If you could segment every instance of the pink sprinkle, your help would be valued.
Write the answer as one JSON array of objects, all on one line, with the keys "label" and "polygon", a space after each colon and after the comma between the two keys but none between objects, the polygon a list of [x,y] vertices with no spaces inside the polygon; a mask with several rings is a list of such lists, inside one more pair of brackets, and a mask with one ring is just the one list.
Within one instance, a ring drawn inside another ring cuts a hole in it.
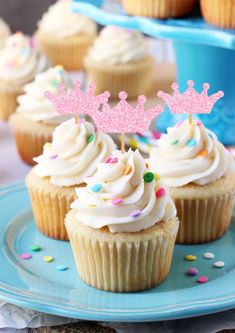
[{"label": "pink sprinkle", "polygon": [[112,157],[108,157],[105,161],[105,163],[110,163],[112,159]]},{"label": "pink sprinkle", "polygon": [[84,120],[79,118],[78,121],[79,124],[83,124],[84,122]]},{"label": "pink sprinkle", "polygon": [[55,159],[59,156],[57,155],[53,155],[49,157],[51,159]]},{"label": "pink sprinkle", "polygon": [[153,130],[152,132],[152,136],[156,139],[158,139],[156,140],[160,139],[161,135],[162,134],[158,132]]},{"label": "pink sprinkle", "polygon": [[120,198],[116,198],[111,201],[111,202],[113,205],[117,205],[123,202],[124,201]]},{"label": "pink sprinkle", "polygon": [[200,276],[197,281],[199,283],[204,283],[208,282],[209,278],[206,276]]},{"label": "pink sprinkle", "polygon": [[111,164],[116,163],[118,162],[118,158],[116,157],[113,158],[112,157],[109,163],[113,163]]},{"label": "pink sprinkle", "polygon": [[199,120],[196,121],[197,126],[203,125],[201,124],[203,123]]},{"label": "pink sprinkle", "polygon": [[141,213],[141,211],[139,210],[135,210],[131,212],[129,216],[133,218],[134,218],[138,217]]},{"label": "pink sprinkle", "polygon": [[176,127],[180,127],[181,125],[184,121],[183,120],[179,120],[181,121],[177,122]]},{"label": "pink sprinkle", "polygon": [[159,188],[156,192],[156,197],[159,198],[164,196],[166,191],[165,190],[164,188]]},{"label": "pink sprinkle", "polygon": [[33,48],[31,49],[35,48],[35,40],[32,38],[29,39],[29,44],[30,48]]},{"label": "pink sprinkle", "polygon": [[21,253],[21,258],[25,260],[27,260],[31,258],[31,255],[28,253],[23,253],[22,255]]}]

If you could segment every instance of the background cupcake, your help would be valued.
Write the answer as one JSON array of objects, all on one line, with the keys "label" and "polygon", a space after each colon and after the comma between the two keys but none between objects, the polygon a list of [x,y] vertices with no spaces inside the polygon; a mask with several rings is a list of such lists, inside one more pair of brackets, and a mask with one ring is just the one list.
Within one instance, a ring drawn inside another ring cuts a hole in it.
[{"label": "background cupcake", "polygon": [[64,224],[64,218],[69,209],[71,203],[75,198],[75,187],[83,186],[83,181],[85,177],[92,175],[95,171],[98,163],[105,160],[110,155],[114,148],[114,144],[112,140],[108,135],[96,132],[92,124],[81,120],[77,125],[73,118],[59,125],[54,131],[52,143],[49,143],[44,146],[43,154],[33,160],[38,163],[26,177],[26,182],[30,195],[35,219],[37,227],[41,232],[50,237],[59,239],[68,240]]},{"label": "background cupcake", "polygon": [[0,53],[0,119],[4,120],[8,119],[9,115],[14,112],[17,106],[17,96],[21,94],[23,90],[23,86],[27,83],[33,80],[36,74],[46,68],[46,60],[40,53],[35,41],[32,37],[26,36],[22,33],[18,32],[7,39],[4,49]]},{"label": "background cupcake", "polygon": [[205,20],[210,24],[224,28],[228,28],[233,29],[235,28],[235,4],[234,0],[201,0],[200,2],[202,14]]},{"label": "background cupcake", "polygon": [[160,19],[169,18],[183,16],[190,14],[193,10],[195,6],[196,0],[134,0],[136,1],[130,0],[122,0],[123,5],[126,12],[132,15],[143,16],[157,18],[162,18]]},{"label": "background cupcake", "polygon": [[151,150],[149,163],[151,168],[158,173],[170,188],[170,192],[175,202],[180,223],[179,231],[177,237],[177,243],[200,243],[212,241],[220,237],[226,232],[231,220],[235,187],[235,174],[233,171],[233,160],[231,155],[217,139],[216,135],[212,132],[204,127],[200,121],[194,121],[191,125],[187,120],[171,128],[158,140],[158,146]]},{"label": "background cupcake", "polygon": [[3,48],[6,40],[10,35],[11,33],[10,28],[0,17],[0,49]]},{"label": "background cupcake", "polygon": [[112,26],[108,26],[103,29],[98,36],[85,59],[85,66],[89,77],[89,81],[96,83],[96,93],[102,92],[108,89],[112,98],[118,98],[119,92],[123,90],[127,92],[129,98],[134,98],[147,92],[151,86],[153,69],[153,60],[150,54],[147,43],[144,37],[141,33]]},{"label": "background cupcake", "polygon": [[76,189],[77,200],[71,204],[72,209],[68,214],[65,221],[76,264],[80,277],[88,284],[99,289],[110,291],[125,292],[147,289],[159,284],[165,280],[169,272],[176,235],[178,228],[178,221],[174,204],[167,190],[162,182],[155,179],[153,174],[147,168],[143,158],[138,151],[129,151],[123,154],[119,151],[115,151],[105,163],[100,163],[97,167],[97,172],[91,177],[85,179],[86,187]]},{"label": "background cupcake", "polygon": [[92,43],[96,35],[96,24],[86,17],[72,12],[70,8],[71,4],[71,0],[60,0],[53,4],[43,16],[38,25],[37,37],[43,50],[54,65],[59,64],[63,65],[66,70],[79,70],[83,68],[83,59],[87,52],[87,50]]},{"label": "background cupcake", "polygon": [[62,82],[65,86],[66,90],[69,90],[71,83],[66,72],[65,72],[61,66],[55,66],[57,67],[51,68],[44,72],[37,75],[34,81],[23,87],[24,94],[17,98],[19,105],[16,110],[16,112],[11,116],[10,120],[19,153],[23,161],[30,164],[35,164],[32,158],[41,154],[43,150],[43,146],[46,142],[50,142],[52,139],[52,134],[58,124],[66,120],[70,116],[65,116],[58,113],[53,105],[44,95],[45,90],[57,94],[58,92],[58,85]]}]

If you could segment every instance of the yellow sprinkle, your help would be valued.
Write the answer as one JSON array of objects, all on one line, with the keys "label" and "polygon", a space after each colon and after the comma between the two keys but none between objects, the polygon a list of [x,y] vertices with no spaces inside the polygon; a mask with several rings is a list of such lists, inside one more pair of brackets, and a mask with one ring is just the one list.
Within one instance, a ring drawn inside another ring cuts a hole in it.
[{"label": "yellow sprinkle", "polygon": [[53,257],[51,256],[44,256],[43,259],[43,261],[48,263],[53,261]]},{"label": "yellow sprinkle", "polygon": [[203,151],[199,152],[198,156],[203,157],[207,155],[208,153],[209,152],[205,149],[206,150],[201,150]]},{"label": "yellow sprinkle", "polygon": [[135,149],[138,148],[138,144],[136,140],[132,139],[131,138],[129,144],[131,148]]},{"label": "yellow sprinkle", "polygon": [[184,259],[188,261],[194,261],[198,258],[196,256],[192,255],[185,255]]},{"label": "yellow sprinkle", "polygon": [[160,178],[160,176],[156,173],[154,173],[154,176],[155,180],[159,180]]},{"label": "yellow sprinkle", "polygon": [[131,172],[132,168],[130,165],[127,165],[123,173],[125,175],[127,175]]},{"label": "yellow sprinkle", "polygon": [[45,146],[47,148],[52,148],[52,144],[50,143],[46,143]]},{"label": "yellow sprinkle", "polygon": [[147,145],[149,151],[150,153],[153,146],[150,144]]}]

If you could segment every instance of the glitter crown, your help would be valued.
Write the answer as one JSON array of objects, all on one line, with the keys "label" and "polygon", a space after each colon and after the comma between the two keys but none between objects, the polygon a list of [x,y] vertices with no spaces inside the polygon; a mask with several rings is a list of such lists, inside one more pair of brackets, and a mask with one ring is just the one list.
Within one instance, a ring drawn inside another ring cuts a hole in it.
[{"label": "glitter crown", "polygon": [[105,92],[96,96],[94,95],[95,85],[90,83],[87,94],[80,89],[81,85],[80,81],[75,81],[74,83],[73,90],[69,92],[65,92],[65,87],[63,83],[58,84],[58,94],[54,94],[48,91],[44,93],[45,97],[53,103],[58,112],[65,115],[68,114],[72,114],[76,115],[83,114],[88,114],[88,109],[90,113],[94,113],[98,111],[102,104],[106,103],[109,97],[109,93]]},{"label": "glitter crown", "polygon": [[177,83],[172,83],[172,88],[174,92],[173,96],[170,95],[161,91],[158,92],[158,96],[162,98],[166,103],[169,107],[172,113],[177,114],[193,114],[206,113],[210,113],[214,105],[220,98],[224,96],[223,91],[219,91],[209,97],[207,92],[210,87],[209,83],[204,83],[202,92],[200,94],[194,90],[194,81],[191,80],[187,82],[189,88],[182,94],[178,91],[179,87]]},{"label": "glitter crown", "polygon": [[80,86],[80,82],[75,82],[73,90],[70,92],[66,93],[63,85],[59,85],[59,94],[57,95],[49,92],[45,92],[45,96],[54,104],[58,112],[64,114],[72,114],[76,115],[82,113],[89,115],[95,123],[98,131],[110,133],[119,133],[144,132],[149,129],[150,124],[154,117],[163,111],[163,106],[158,105],[146,111],[145,112],[144,105],[147,98],[143,95],[139,96],[136,107],[134,108],[126,101],[127,97],[127,92],[120,92],[119,95],[120,101],[112,108],[108,103],[108,99],[110,95],[107,91],[97,96],[94,95],[95,86],[94,84],[90,85],[89,90],[87,94],[81,91]]}]

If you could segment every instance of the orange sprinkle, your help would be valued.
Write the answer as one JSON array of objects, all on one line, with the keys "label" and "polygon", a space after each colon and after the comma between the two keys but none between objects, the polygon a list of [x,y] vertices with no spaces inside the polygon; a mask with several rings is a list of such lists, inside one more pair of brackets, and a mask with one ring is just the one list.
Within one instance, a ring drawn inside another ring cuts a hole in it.
[{"label": "orange sprinkle", "polygon": [[127,165],[125,169],[123,174],[126,175],[127,175],[131,172],[132,168],[130,165]]},{"label": "orange sprinkle", "polygon": [[206,150],[201,150],[203,151],[199,152],[198,156],[203,157],[207,155],[208,153],[209,152],[205,149]]},{"label": "orange sprinkle", "polygon": [[150,164],[146,163],[146,168],[149,169],[149,165]]}]

